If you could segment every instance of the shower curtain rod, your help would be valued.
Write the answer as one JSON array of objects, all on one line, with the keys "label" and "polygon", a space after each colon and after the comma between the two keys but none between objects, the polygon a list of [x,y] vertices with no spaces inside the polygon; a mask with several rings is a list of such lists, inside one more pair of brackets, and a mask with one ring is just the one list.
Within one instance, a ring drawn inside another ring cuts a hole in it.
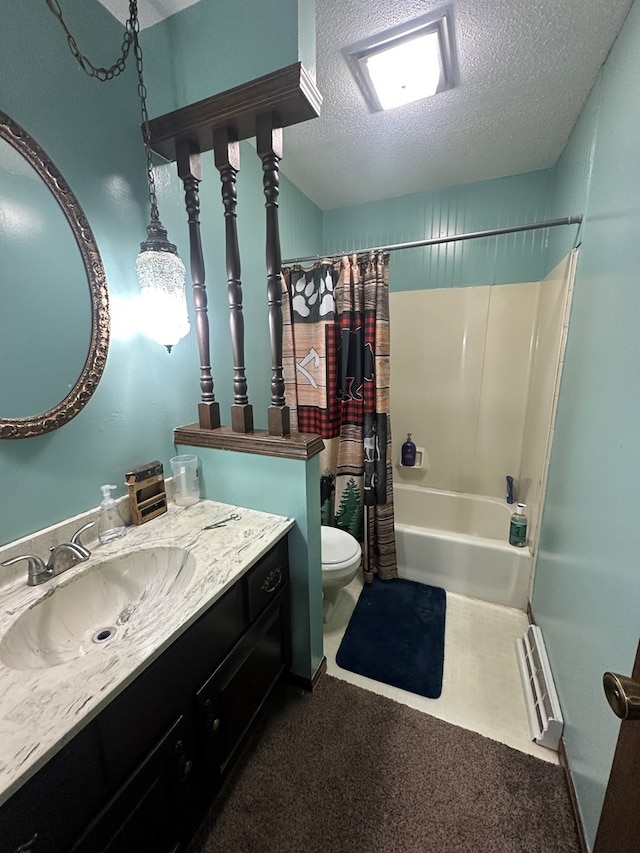
[{"label": "shower curtain rod", "polygon": [[581,224],[583,218],[581,214],[557,219],[549,220],[523,225],[510,226],[503,228],[480,231],[410,242],[395,244],[384,247],[379,246],[366,249],[354,250],[331,254],[293,258],[282,261],[282,266],[309,261],[316,261],[324,259],[336,259],[347,255],[364,253],[374,251],[389,252],[411,248],[429,246],[444,243],[475,239],[485,237],[496,236],[525,231],[568,225]]}]

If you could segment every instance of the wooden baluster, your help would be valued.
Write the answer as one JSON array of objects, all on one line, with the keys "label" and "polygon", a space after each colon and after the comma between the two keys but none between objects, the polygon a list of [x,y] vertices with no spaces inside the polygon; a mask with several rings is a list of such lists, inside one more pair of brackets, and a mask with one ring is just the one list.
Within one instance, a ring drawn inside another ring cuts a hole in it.
[{"label": "wooden baluster", "polygon": [[279,162],[282,157],[282,129],[274,126],[274,120],[272,114],[264,114],[256,118],[256,133],[257,151],[262,161],[266,216],[266,248],[267,288],[272,369],[271,388],[271,404],[268,409],[268,431],[270,435],[287,436],[290,432],[289,408],[286,404],[282,357],[282,321],[281,256],[278,221],[279,169]]},{"label": "wooden baluster", "polygon": [[214,386],[211,369],[209,329],[204,263],[202,249],[199,215],[199,184],[202,179],[200,152],[197,146],[193,143],[182,141],[176,144],[178,174],[183,183],[185,194],[185,204],[188,216],[190,245],[190,264],[194,299],[196,332],[200,361],[200,373],[201,401],[198,405],[199,426],[203,429],[214,429],[220,427],[219,403],[215,401]]},{"label": "wooden baluster", "polygon": [[240,168],[240,158],[239,143],[233,137],[229,128],[222,128],[214,131],[213,137],[215,165],[220,172],[225,221],[227,281],[231,337],[234,373],[233,377],[234,403],[231,408],[232,431],[244,433],[253,432],[253,410],[248,400],[244,360],[244,324],[242,302],[241,267],[237,233],[236,210],[237,203],[236,176]]}]

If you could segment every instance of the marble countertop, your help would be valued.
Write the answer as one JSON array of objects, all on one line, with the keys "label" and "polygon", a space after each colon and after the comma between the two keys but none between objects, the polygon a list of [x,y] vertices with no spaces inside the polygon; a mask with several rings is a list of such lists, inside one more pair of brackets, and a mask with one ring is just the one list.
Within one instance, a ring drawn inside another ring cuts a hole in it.
[{"label": "marble countertop", "polygon": [[[0,591],[0,805],[4,802],[91,719],[161,653],[245,572],[295,525],[293,519],[210,501],[202,501],[189,507],[170,506],[167,513],[139,527],[128,527],[126,537],[104,545],[96,545],[89,560],[36,587],[26,586],[26,563],[23,578]],[[87,644],[81,656],[50,667],[17,669],[2,660],[2,639],[19,617],[47,596],[58,586],[75,582],[103,560],[150,548],[175,547],[185,549],[192,557],[188,580],[181,583],[179,594],[162,596],[154,604],[153,616],[136,629],[118,631],[105,645]],[[224,518],[236,511],[241,517],[216,530],[201,530],[204,525]]]}]

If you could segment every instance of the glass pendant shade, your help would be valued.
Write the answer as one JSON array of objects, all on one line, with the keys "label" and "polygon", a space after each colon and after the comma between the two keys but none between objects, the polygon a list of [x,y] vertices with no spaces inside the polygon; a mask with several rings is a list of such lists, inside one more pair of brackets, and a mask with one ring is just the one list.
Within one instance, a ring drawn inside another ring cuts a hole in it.
[{"label": "glass pendant shade", "polygon": [[135,265],[141,296],[141,305],[144,328],[146,332],[152,339],[165,346],[169,352],[176,343],[189,332],[190,326],[188,317],[185,290],[186,271],[183,263],[177,253],[176,246],[168,241],[166,230],[158,220],[152,220],[147,229],[148,239],[142,243]]}]

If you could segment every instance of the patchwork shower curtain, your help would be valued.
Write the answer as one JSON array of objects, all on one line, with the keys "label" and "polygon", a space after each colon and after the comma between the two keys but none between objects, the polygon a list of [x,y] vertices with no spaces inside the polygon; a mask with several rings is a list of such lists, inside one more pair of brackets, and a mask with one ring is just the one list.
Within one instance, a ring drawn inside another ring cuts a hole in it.
[{"label": "patchwork shower curtain", "polygon": [[364,580],[371,581],[376,573],[383,579],[397,578],[393,500],[391,438],[389,406],[389,333],[388,254],[373,252],[365,255],[344,257],[338,262],[324,261],[306,269],[297,266],[283,269],[283,354],[287,402],[291,408],[291,429],[319,434],[326,444],[320,458],[321,481],[322,523],[340,527],[355,536],[363,545]]}]

